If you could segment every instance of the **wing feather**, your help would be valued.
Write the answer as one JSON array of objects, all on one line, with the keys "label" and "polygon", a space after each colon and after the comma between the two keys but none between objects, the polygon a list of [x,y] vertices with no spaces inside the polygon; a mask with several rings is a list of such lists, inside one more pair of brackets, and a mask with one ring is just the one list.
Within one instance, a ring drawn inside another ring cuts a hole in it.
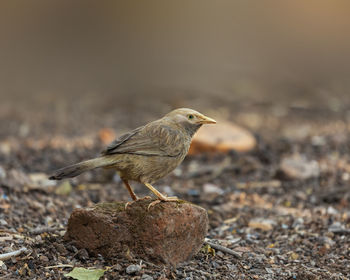
[{"label": "wing feather", "polygon": [[176,157],[182,152],[184,145],[180,138],[178,131],[170,126],[157,121],[142,127],[140,127],[128,133],[123,135],[110,144],[102,154],[106,155],[117,154],[133,154],[149,156],[159,156]]}]

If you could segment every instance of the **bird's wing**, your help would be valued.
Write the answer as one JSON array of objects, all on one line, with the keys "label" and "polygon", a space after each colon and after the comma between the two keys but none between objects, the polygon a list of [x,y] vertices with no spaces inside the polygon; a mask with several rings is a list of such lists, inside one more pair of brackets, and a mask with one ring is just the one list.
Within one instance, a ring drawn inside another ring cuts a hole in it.
[{"label": "bird's wing", "polygon": [[178,130],[166,125],[156,121],[142,127],[140,127],[124,135],[112,142],[102,154],[106,155],[117,154],[135,154],[149,156],[159,156],[176,157],[183,151],[183,141],[181,141],[181,135]]}]

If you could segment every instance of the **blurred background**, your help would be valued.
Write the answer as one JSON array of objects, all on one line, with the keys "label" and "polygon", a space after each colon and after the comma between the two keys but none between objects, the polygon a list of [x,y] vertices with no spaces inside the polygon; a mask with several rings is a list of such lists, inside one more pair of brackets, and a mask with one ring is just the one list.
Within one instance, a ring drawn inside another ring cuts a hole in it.
[{"label": "blurred background", "polygon": [[298,115],[309,109],[328,117],[334,113],[350,120],[348,91],[350,87],[349,73],[350,63],[350,21],[349,12],[350,4],[347,0],[324,1],[208,1],[25,1],[3,0],[0,5],[0,104],[0,138],[10,135],[70,134],[77,135],[91,132],[95,127],[132,127],[158,117],[175,107],[184,106],[229,117],[253,129],[258,129],[256,122],[259,117],[246,117],[247,112],[261,111],[264,115],[274,114],[278,117]]},{"label": "blurred background", "polygon": [[[168,176],[156,182],[155,186],[159,191],[197,204],[208,210],[210,225],[208,236],[243,254],[241,260],[207,249],[190,262],[167,275],[165,279],[203,279],[350,279],[350,42],[350,0],[344,0],[161,0],[133,1],[0,0],[0,279],[59,279],[74,266],[107,268],[105,279],[163,279],[164,268],[142,262],[142,271],[129,276],[130,254],[110,263],[106,259],[92,256],[87,250],[80,250],[62,239],[67,220],[75,207],[93,207],[98,202],[127,201],[131,198],[114,170],[93,170],[70,180],[49,182],[48,176],[58,168],[97,156],[112,141],[123,133],[160,117],[177,107],[193,108],[217,120],[216,125],[202,127],[194,137],[189,156]],[[24,246],[31,251],[6,261],[2,253],[11,252]],[[131,186],[139,197],[151,194],[143,185],[132,181]]]}]

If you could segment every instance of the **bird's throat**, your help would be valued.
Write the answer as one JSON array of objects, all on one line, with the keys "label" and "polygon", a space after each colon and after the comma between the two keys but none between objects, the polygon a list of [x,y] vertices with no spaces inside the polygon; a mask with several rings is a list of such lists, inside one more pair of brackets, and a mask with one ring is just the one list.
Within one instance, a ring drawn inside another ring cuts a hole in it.
[{"label": "bird's throat", "polygon": [[187,134],[191,137],[195,134],[198,129],[203,125],[201,124],[197,124],[187,123],[183,123],[182,125]]}]

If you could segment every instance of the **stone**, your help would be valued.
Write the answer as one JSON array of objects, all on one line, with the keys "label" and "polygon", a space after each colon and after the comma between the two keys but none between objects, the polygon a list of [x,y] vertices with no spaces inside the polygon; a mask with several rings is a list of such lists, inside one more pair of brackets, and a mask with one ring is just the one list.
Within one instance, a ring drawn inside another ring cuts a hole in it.
[{"label": "stone", "polygon": [[140,265],[136,265],[132,264],[134,265],[129,265],[126,269],[126,273],[129,274],[134,274],[140,271],[141,270],[141,266]]},{"label": "stone", "polygon": [[141,278],[141,280],[152,280],[155,279],[151,276],[147,274],[143,274]]},{"label": "stone", "polygon": [[189,152],[190,156],[204,152],[220,152],[225,153],[234,150],[240,152],[244,152],[249,151],[255,148],[257,142],[255,138],[252,133],[245,129],[233,123],[226,121],[219,121],[214,125],[202,126],[194,136]]},{"label": "stone", "polygon": [[49,262],[49,260],[47,256],[43,255],[42,254],[39,258],[41,262],[46,262],[44,263]]},{"label": "stone", "polygon": [[303,180],[308,179],[314,177],[318,177],[320,174],[320,168],[318,162],[314,160],[308,161],[304,156],[300,155],[292,155],[294,156],[284,158],[281,162],[280,165],[280,170],[283,176],[287,178],[288,179],[298,179]]},{"label": "stone", "polygon": [[114,130],[110,128],[104,128],[100,130],[98,134],[100,140],[104,145],[108,145],[109,144],[114,140],[118,137],[117,136]]},{"label": "stone", "polygon": [[66,255],[67,253],[67,251],[64,245],[59,243],[60,244],[55,244],[56,249],[60,254],[61,255]]},{"label": "stone", "polygon": [[207,183],[203,185],[203,192],[207,194],[214,194],[212,193],[216,194],[221,195],[224,193],[224,190],[219,187],[215,185],[210,183]]},{"label": "stone", "polygon": [[179,263],[189,260],[193,256],[200,250],[207,232],[208,226],[208,218],[206,210],[200,207],[185,201],[175,202],[162,202],[152,206],[148,211],[148,205],[155,200],[149,199],[144,199],[130,204],[125,209],[125,203],[118,202],[97,204],[94,208],[80,208],[73,211],[69,219],[65,239],[74,241],[75,245],[80,248],[85,248],[90,254],[94,255],[101,254],[105,259],[122,256],[127,257],[133,256],[158,264],[165,264],[175,266]]},{"label": "stone", "polygon": [[264,231],[269,231],[273,229],[273,228],[276,224],[276,222],[272,220],[269,219],[255,218],[251,220],[250,220],[248,224],[249,227],[252,228],[256,229],[260,229]]}]

